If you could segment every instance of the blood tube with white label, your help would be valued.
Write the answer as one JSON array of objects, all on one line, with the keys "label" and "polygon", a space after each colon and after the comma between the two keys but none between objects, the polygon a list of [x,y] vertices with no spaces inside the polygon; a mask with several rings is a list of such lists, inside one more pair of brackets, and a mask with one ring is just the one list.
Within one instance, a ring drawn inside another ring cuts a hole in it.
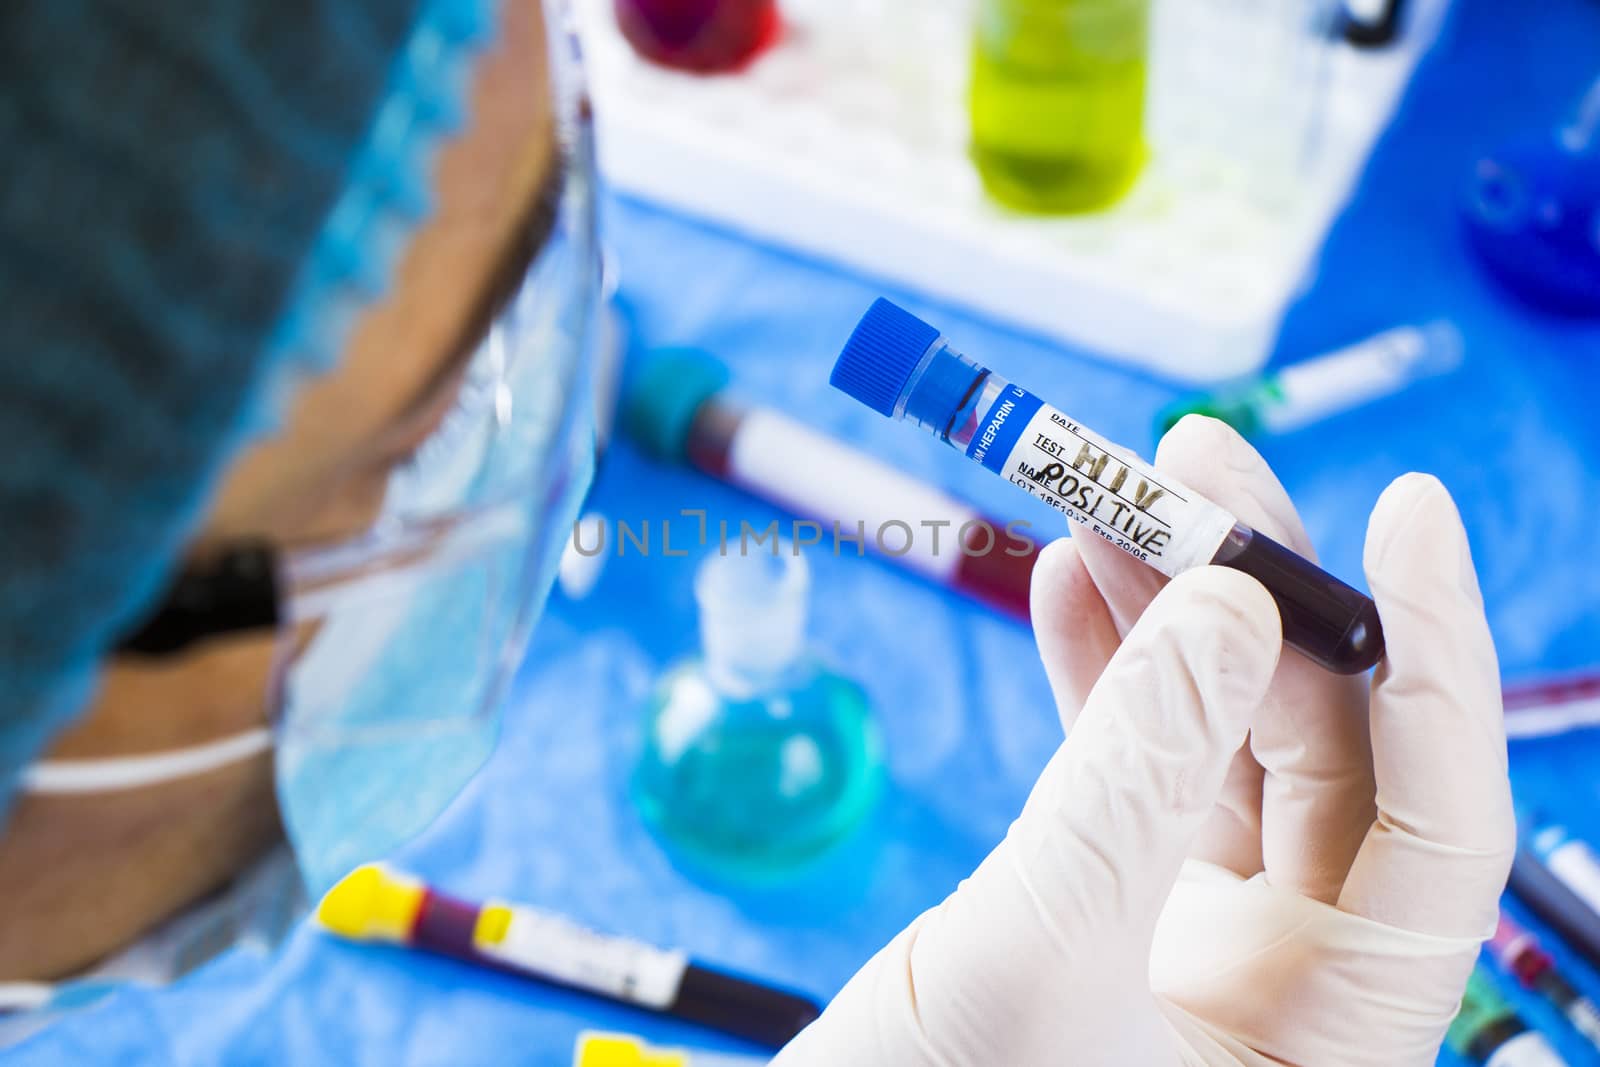
[{"label": "blood tube with white label", "polygon": [[658,459],[686,463],[791,512],[825,525],[818,538],[838,552],[869,549],[915,573],[1026,621],[1031,575],[1039,548],[1020,522],[1006,523],[978,512],[974,507],[774,410],[742,402],[728,391],[729,370],[708,354],[689,348],[654,353],[635,367],[623,395],[621,423],[630,440]]},{"label": "blood tube with white label", "polygon": [[1566,827],[1559,825],[1546,825],[1535,830],[1531,836],[1530,847],[1546,869],[1595,913],[1600,916],[1600,857],[1586,841],[1573,835]]},{"label": "blood tube with white label", "polygon": [[559,915],[494,900],[480,905],[449,897],[415,879],[372,863],[357,868],[332,888],[317,907],[317,919],[324,928],[347,939],[405,945],[575,989],[689,1021],[780,1049],[821,1013],[820,1006],[808,998],[699,964],[682,952],[588,930]]},{"label": "blood tube with white label", "polygon": [[1554,958],[1544,949],[1535,935],[1502,912],[1495,933],[1486,946],[1490,955],[1505,972],[1517,978],[1525,988],[1536,991],[1552,1004],[1596,1050],[1600,1052],[1600,1009],[1557,969]]},{"label": "blood tube with white label", "polygon": [[1256,577],[1272,596],[1280,612],[1284,642],[1330,671],[1349,675],[1370,669],[1383,655],[1383,635],[1374,601],[1238,520],[1222,508],[952,348],[937,329],[881,298],[867,312],[843,349],[830,379],[832,384],[888,417],[910,420],[1060,512],[1092,534],[1170,577],[1206,563],[1225,565]]}]

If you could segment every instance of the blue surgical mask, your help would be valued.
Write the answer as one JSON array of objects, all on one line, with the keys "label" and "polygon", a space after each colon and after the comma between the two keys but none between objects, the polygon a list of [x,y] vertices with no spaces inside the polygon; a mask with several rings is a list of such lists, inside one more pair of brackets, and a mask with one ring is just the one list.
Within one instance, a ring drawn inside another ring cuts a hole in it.
[{"label": "blue surgical mask", "polygon": [[[590,359],[597,332],[599,260],[595,231],[592,144],[573,41],[557,33],[553,58],[564,163],[549,236],[518,290],[493,322],[470,364],[454,408],[390,482],[379,517],[364,535],[340,543],[244,553],[219,619],[192,618],[194,597],[175,596],[178,611],[155,616],[200,636],[262,625],[278,626],[282,651],[271,726],[192,748],[146,756],[37,763],[24,777],[23,788],[42,793],[106,792],[204,773],[275,746],[277,789],[282,818],[309,891],[315,897],[355,865],[383,857],[427,825],[471,777],[493,748],[506,691],[546,598],[593,472],[595,414]],[[242,600],[264,600],[262,610],[237,609]],[[150,631],[170,636],[171,626],[155,625]]]},{"label": "blue surgical mask", "polygon": [[542,609],[593,470],[593,402],[584,350],[594,336],[596,261],[588,174],[575,168],[568,175],[555,230],[514,303],[491,329],[468,373],[457,407],[391,482],[376,529],[418,527],[468,514],[484,529],[459,548],[441,547],[436,565],[371,579],[365,590],[332,599],[286,677],[276,768],[280,812],[310,892],[318,896],[353,867],[388,854],[431,822],[480,766],[493,747],[507,683],[522,657],[533,621]]},{"label": "blue surgical mask", "polygon": [[[359,603],[333,610],[290,674],[285,705],[286,727],[277,749],[276,772],[280,810],[310,894],[319,895],[355,866],[385,856],[428,825],[478,769],[495,744],[507,665],[519,659],[525,641],[510,629],[526,630],[517,612],[537,613],[552,583],[559,554],[541,549],[526,563],[505,549],[488,552],[416,587],[391,593],[381,612]],[[568,491],[545,518],[551,532],[568,530],[575,521],[588,471],[581,466],[571,472]],[[317,720],[308,728],[296,720],[302,716]],[[592,454],[586,451],[572,457],[576,465]],[[512,577],[519,567],[529,568],[520,579]]]}]

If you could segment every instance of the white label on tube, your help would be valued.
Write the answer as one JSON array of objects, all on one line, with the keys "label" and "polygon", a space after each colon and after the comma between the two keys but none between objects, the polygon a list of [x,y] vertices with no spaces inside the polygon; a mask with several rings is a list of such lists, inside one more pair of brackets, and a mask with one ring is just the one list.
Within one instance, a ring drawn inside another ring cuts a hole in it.
[{"label": "white label on tube", "polygon": [[1422,353],[1427,340],[1420,330],[1408,327],[1390,331],[1355,346],[1284,368],[1276,377],[1283,401],[1262,406],[1261,421],[1270,432],[1283,433],[1387,395],[1405,386],[1412,376],[1411,369]]},{"label": "white label on tube", "polygon": [[961,530],[979,515],[948,495],[835,440],[775,412],[757,409],[747,413],[730,445],[729,468],[731,480],[798,515],[811,517],[824,524],[820,543],[832,546],[833,523],[840,523],[840,539],[853,541],[859,534],[868,548],[877,549],[881,537],[887,553],[909,568],[939,583],[949,583],[962,560]]},{"label": "white label on tube", "polygon": [[1486,1062],[1485,1067],[1566,1067],[1565,1061],[1553,1050],[1541,1035],[1533,1031],[1527,1031],[1511,1038],[1497,1049]]},{"label": "white label on tube", "polygon": [[477,952],[544,979],[658,1010],[666,1010],[674,1001],[689,961],[684,952],[664,950],[639,941],[599,934],[557,916],[498,902],[489,906],[507,907],[511,916],[504,937],[495,944],[474,943]]},{"label": "white label on tube", "polygon": [[966,454],[1045,502],[1108,543],[1171,577],[1211,561],[1236,520],[1228,512],[1019,388],[1007,386],[980,421]]},{"label": "white label on tube", "polygon": [[1569,840],[1547,853],[1544,858],[1547,868],[1569,889],[1586,903],[1590,909],[1600,913],[1600,864],[1587,844],[1580,840]]}]

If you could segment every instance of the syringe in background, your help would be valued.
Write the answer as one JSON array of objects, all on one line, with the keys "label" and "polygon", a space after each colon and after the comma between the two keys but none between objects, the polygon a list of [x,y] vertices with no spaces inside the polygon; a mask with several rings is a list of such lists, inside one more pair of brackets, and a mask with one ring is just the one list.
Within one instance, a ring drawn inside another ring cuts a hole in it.
[{"label": "syringe in background", "polygon": [[1255,577],[1273,597],[1281,619],[1284,642],[1332,672],[1352,674],[1368,670],[1381,658],[1384,646],[1380,619],[1372,600],[1234,517],[1229,512],[956,350],[932,326],[881,298],[871,306],[842,350],[830,380],[837,387],[887,417],[909,420],[1056,510],[1114,548],[1170,577],[1207,563],[1228,566]]},{"label": "syringe in background", "polygon": [[1447,1031],[1446,1042],[1453,1051],[1474,1063],[1495,1067],[1566,1067],[1565,1063],[1539,1032],[1531,1028],[1502,997],[1495,988],[1492,980],[1481,966],[1475,967],[1469,979],[1459,1012]]},{"label": "syringe in background", "polygon": [[1502,913],[1496,931],[1487,946],[1491,956],[1507,973],[1515,977],[1526,987],[1537,992],[1551,1002],[1591,1044],[1600,1050],[1600,1008],[1582,994],[1556,970],[1552,956],[1544,950],[1534,934]]},{"label": "syringe in background", "polygon": [[623,392],[621,417],[624,433],[649,455],[670,462],[685,462],[796,515],[839,526],[852,541],[859,530],[867,547],[877,547],[878,533],[891,523],[912,528],[916,536],[895,535],[906,543],[906,552],[884,549],[880,555],[933,581],[964,593],[1019,618],[1027,619],[1030,579],[1039,546],[1020,527],[984,515],[970,505],[771,409],[741,402],[728,392],[729,370],[709,354],[693,350],[666,350],[644,358],[632,372]]},{"label": "syringe in background", "polygon": [[1460,365],[1464,344],[1459,330],[1447,320],[1393,329],[1349,347],[1299,362],[1258,378],[1178,400],[1157,415],[1157,435],[1162,435],[1187,414],[1200,414],[1223,420],[1245,436],[1286,433],[1398,392],[1421,379],[1450,372]]}]

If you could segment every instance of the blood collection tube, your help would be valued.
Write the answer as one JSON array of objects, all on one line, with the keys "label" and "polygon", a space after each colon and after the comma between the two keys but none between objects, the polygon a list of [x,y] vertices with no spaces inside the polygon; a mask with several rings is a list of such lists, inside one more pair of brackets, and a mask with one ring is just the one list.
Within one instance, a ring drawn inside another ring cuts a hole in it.
[{"label": "blood collection tube", "polygon": [[1542,737],[1600,723],[1600,674],[1587,673],[1558,679],[1521,684],[1505,689],[1503,696],[1507,739]]},{"label": "blood collection tube", "polygon": [[1545,825],[1535,831],[1530,840],[1530,847],[1546,869],[1593,912],[1600,914],[1600,858],[1586,841],[1572,835],[1565,827],[1558,825]]},{"label": "blood collection tube", "polygon": [[620,31],[642,56],[664,65],[702,73],[738,69],[776,38],[780,23],[776,0],[613,0]]},{"label": "blood collection tube", "polygon": [[477,905],[444,895],[417,880],[377,865],[362,865],[329,890],[316,911],[320,925],[344,938],[409,946],[583,991],[692,1022],[778,1049],[820,1015],[820,1006],[810,999],[695,963],[681,950],[667,950],[630,939],[599,934],[552,913],[497,901]]},{"label": "blood collection tube", "polygon": [[1554,959],[1540,944],[1536,936],[1502,913],[1495,933],[1487,945],[1490,955],[1503,970],[1515,977],[1527,988],[1537,992],[1559,1010],[1583,1037],[1600,1051],[1600,1010],[1593,1001],[1579,992],[1555,967]]},{"label": "blood collection tube", "polygon": [[1369,669],[1382,657],[1384,636],[1373,600],[1239,521],[1228,512],[950,347],[938,330],[882,298],[872,305],[842,350],[830,382],[885,416],[911,420],[1125,553],[1169,576],[1209,563],[1232,567],[1257,578],[1277,602],[1285,642],[1330,671],[1349,675]]},{"label": "blood collection tube", "polygon": [[1478,965],[1471,974],[1459,1011],[1447,1030],[1446,1043],[1460,1056],[1487,1067],[1566,1067],[1565,1062],[1539,1033],[1531,1028],[1501,996],[1482,967]]},{"label": "blood collection tube", "polygon": [[[895,563],[1024,620],[1028,617],[1029,580],[1040,546],[1016,523],[1002,523],[957,499],[774,410],[741,402],[728,389],[728,368],[706,353],[684,349],[658,352],[636,367],[624,392],[622,424],[630,439],[657,459],[686,463],[791,512],[829,526],[822,539],[829,544],[863,544]],[[903,528],[892,542],[882,532],[891,525]]]},{"label": "blood collection tube", "polygon": [[1513,894],[1594,966],[1600,967],[1600,914],[1543,863],[1534,853],[1520,848],[1513,860],[1508,887]]}]

